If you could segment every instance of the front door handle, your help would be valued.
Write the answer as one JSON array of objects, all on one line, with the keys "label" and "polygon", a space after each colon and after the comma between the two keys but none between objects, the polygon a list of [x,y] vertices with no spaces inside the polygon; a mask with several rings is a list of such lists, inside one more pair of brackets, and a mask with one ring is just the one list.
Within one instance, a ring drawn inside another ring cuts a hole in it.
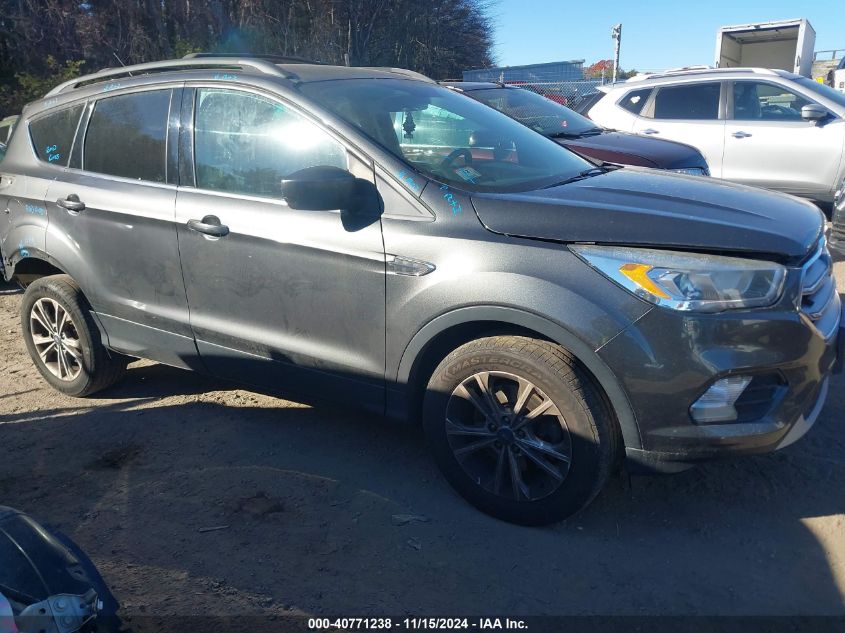
[{"label": "front door handle", "polygon": [[214,237],[221,237],[226,236],[229,232],[229,227],[221,224],[220,220],[217,216],[211,215],[207,215],[200,220],[192,219],[188,220],[187,224],[188,228],[197,232]]},{"label": "front door handle", "polygon": [[733,137],[738,139],[747,138],[752,136],[752,134],[744,132],[745,131],[737,131],[732,134]]},{"label": "front door handle", "polygon": [[659,134],[659,131],[651,128],[646,129],[641,132],[644,134],[650,135],[655,134]]},{"label": "front door handle", "polygon": [[57,205],[69,211],[77,213],[85,210],[86,206],[84,202],[80,201],[79,197],[75,194],[70,194],[64,199],[57,199]]}]

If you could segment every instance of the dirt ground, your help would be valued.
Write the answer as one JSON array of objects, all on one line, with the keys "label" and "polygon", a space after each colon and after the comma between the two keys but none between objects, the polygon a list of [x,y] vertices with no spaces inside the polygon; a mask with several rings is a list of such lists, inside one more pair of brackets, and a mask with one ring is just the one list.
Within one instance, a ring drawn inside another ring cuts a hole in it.
[{"label": "dirt ground", "polygon": [[[24,351],[18,317],[21,293],[4,285],[0,289],[0,504],[16,507],[60,528],[89,553],[128,614],[288,614],[293,612],[327,616],[373,615],[708,614],[845,614],[845,377],[838,377],[817,427],[802,441],[777,454],[711,464],[676,476],[616,478],[589,509],[564,524],[542,529],[514,527],[482,515],[453,494],[427,456],[419,431],[329,406],[310,407],[255,394],[221,382],[147,362],[133,363],[123,383],[89,401],[65,397],[47,388]],[[422,515],[426,520],[397,525],[397,514]]]}]

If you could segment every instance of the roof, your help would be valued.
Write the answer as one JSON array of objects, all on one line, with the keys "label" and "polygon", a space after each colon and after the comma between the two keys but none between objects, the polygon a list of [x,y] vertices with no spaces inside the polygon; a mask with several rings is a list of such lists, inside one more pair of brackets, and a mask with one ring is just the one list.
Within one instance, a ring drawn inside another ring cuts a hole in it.
[{"label": "roof", "polygon": [[372,79],[401,78],[436,83],[432,79],[419,73],[405,69],[382,67],[357,67],[335,66],[323,64],[277,64],[279,68],[286,72],[295,74],[297,82],[304,83],[333,80],[350,79]]}]

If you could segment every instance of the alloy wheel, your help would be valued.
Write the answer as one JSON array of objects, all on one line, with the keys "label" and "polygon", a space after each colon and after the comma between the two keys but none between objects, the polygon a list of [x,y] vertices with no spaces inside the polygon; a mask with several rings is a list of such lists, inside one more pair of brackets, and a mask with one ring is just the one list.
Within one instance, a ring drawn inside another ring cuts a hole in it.
[{"label": "alloy wheel", "polygon": [[77,329],[70,314],[60,303],[51,298],[41,298],[34,303],[30,312],[30,329],[32,341],[43,365],[56,377],[67,382],[75,380],[82,370],[82,349]]},{"label": "alloy wheel", "polygon": [[483,371],[474,374],[461,382],[451,395],[447,406],[446,433],[454,456],[470,478],[490,493],[517,501],[534,501],[550,495],[562,485],[569,471],[572,452],[572,441],[564,418],[557,406],[540,388],[525,378],[505,372]]}]

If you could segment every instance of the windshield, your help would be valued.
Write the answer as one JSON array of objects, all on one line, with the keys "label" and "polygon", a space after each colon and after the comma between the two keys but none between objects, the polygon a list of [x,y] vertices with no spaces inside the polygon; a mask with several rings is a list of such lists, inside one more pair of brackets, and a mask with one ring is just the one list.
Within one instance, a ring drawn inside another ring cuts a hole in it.
[{"label": "windshield", "polygon": [[495,110],[454,91],[427,83],[397,79],[358,79],[317,82],[302,85],[301,91],[361,130],[394,155],[427,176],[472,190],[495,192],[532,190],[567,180],[595,166],[580,157]]},{"label": "windshield", "polygon": [[568,136],[575,137],[584,135],[601,133],[601,129],[595,123],[564,106],[529,90],[513,88],[491,88],[469,91],[468,95],[502,112],[546,136]]},{"label": "windshield", "polygon": [[822,96],[834,102],[845,109],[845,93],[836,90],[828,86],[804,77],[799,77],[793,80],[805,88]]}]

